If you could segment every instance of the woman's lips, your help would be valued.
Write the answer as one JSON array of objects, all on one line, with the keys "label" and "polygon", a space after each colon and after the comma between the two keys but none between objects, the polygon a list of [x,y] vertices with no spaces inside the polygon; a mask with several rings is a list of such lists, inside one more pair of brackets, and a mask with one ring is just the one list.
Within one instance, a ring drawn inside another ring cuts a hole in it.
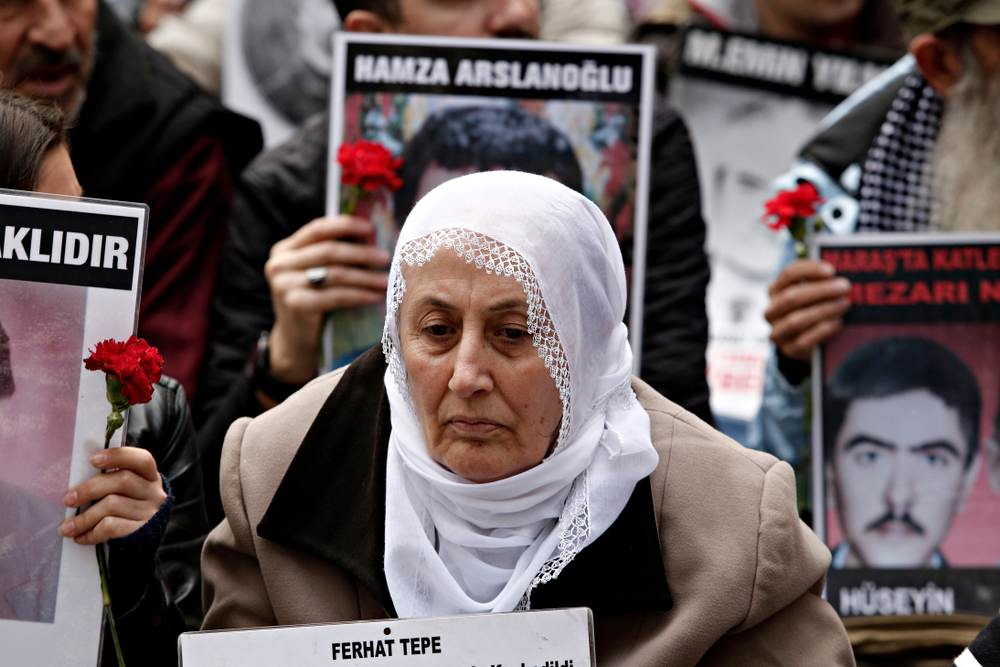
[{"label": "woman's lips", "polygon": [[500,425],[491,421],[465,417],[458,417],[450,420],[450,422],[455,429],[462,433],[477,435],[483,435],[491,433],[500,428]]}]

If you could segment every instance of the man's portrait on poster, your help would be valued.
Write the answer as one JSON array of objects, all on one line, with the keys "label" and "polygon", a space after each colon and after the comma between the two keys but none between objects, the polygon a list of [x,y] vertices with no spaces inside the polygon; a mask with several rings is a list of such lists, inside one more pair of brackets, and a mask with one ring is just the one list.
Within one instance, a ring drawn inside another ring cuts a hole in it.
[{"label": "man's portrait on poster", "polygon": [[831,544],[834,568],[940,568],[948,565],[940,549],[955,516],[961,511],[979,473],[980,391],[975,375],[955,353],[939,343],[915,335],[874,339],[854,349],[825,382],[823,406],[823,439],[827,494],[837,509],[844,538],[839,545]]}]

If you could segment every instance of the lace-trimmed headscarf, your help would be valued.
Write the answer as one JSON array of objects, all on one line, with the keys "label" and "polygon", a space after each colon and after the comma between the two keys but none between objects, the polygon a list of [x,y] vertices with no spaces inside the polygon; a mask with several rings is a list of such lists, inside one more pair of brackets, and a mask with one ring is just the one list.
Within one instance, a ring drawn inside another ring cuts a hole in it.
[{"label": "lace-trimmed headscarf", "polygon": [[[600,210],[583,196],[550,179],[518,172],[495,171],[460,177],[437,187],[417,204],[403,226],[391,268],[383,346],[388,363],[385,381],[392,413],[387,473],[385,570],[392,601],[400,617],[507,611],[529,608],[531,589],[558,576],[564,567],[618,518],[637,482],[653,471],[659,459],[651,444],[649,419],[631,391],[632,354],[623,320],[626,297],[624,265],[613,230]],[[426,264],[443,252],[454,252],[487,273],[514,277],[523,287],[528,305],[528,330],[562,400],[562,421],[554,450],[536,467],[499,481],[474,483],[449,472],[429,456],[410,392],[400,346],[397,313],[407,289],[408,267]]]}]

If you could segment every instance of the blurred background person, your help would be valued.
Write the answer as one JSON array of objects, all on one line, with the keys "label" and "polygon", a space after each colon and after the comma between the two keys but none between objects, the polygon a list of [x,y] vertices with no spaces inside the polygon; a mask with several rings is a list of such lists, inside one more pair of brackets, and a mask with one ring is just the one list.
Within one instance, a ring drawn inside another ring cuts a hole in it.
[{"label": "blurred background person", "polygon": [[662,0],[651,9],[650,22],[667,22],[675,24],[702,23],[723,30],[763,35],[770,38],[805,44],[819,48],[836,49],[863,47],[896,52],[904,48],[903,35],[893,11],[891,0]]},{"label": "blurred background person", "polygon": [[[847,100],[832,113],[823,130],[806,145],[794,167],[777,182],[783,188],[801,180],[811,182],[826,200],[845,201],[848,214],[827,224],[836,233],[892,231],[913,232],[932,230],[976,231],[1000,229],[1000,182],[996,165],[1000,160],[1000,136],[995,129],[1000,121],[1000,0],[971,3],[958,1],[898,0],[898,10],[910,40],[910,54],[869,86]],[[837,332],[850,305],[848,280],[836,276],[833,265],[817,260],[792,260],[789,252],[785,266],[770,287],[770,303],[765,315],[772,328],[773,354],[768,363],[763,404],[751,431],[749,443],[799,467],[804,444],[803,395],[810,375],[813,350]]]},{"label": "blurred background person", "polygon": [[[64,507],[45,536],[72,538],[76,543],[91,545],[110,541],[110,590],[124,656],[129,664],[176,666],[176,639],[181,632],[198,628],[202,620],[200,550],[209,529],[204,506],[201,470],[190,411],[182,386],[165,375],[154,388],[152,402],[130,408],[124,447],[99,452],[91,460],[96,476],[67,491],[62,503],[73,510],[95,504],[63,522]],[[83,193],[70,159],[61,110],[53,105],[34,102],[0,90],[0,187],[79,197]],[[17,341],[8,341],[6,353],[0,349],[0,378],[13,377],[10,349],[16,349]],[[105,636],[102,665],[117,665],[112,638]],[[5,505],[3,515],[8,518],[18,513]],[[57,551],[54,576],[59,576]],[[14,392],[13,380],[4,385]],[[105,474],[96,474],[101,469],[115,470]]]},{"label": "blurred background person", "polygon": [[206,346],[211,295],[225,238],[225,226],[238,174],[261,146],[258,125],[223,108],[124,25],[102,0],[81,0],[71,3],[28,0],[5,7],[0,34],[0,85],[26,97],[56,102],[71,121],[72,160],[83,188],[90,197],[145,203],[150,207],[139,333],[164,353],[167,372],[181,381],[191,398],[195,398],[197,377]]}]

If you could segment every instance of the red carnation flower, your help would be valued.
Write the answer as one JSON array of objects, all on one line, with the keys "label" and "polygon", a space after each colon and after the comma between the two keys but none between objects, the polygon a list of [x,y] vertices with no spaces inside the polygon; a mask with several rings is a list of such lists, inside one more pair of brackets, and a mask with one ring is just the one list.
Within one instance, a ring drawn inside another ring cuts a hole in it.
[{"label": "red carnation flower", "polygon": [[109,339],[97,344],[89,357],[84,360],[87,370],[101,370],[119,383],[121,397],[130,405],[148,403],[152,396],[152,385],[160,380],[163,358],[155,347],[150,346],[145,340],[132,336],[125,343]]},{"label": "red carnation flower", "polygon": [[816,215],[816,206],[824,200],[819,197],[817,189],[811,183],[805,182],[798,185],[797,189],[780,191],[777,195],[765,203],[766,212],[762,219],[769,228],[776,231],[783,228],[791,228],[795,218],[806,219]]},{"label": "red carnation flower", "polygon": [[342,168],[342,182],[348,185],[358,186],[368,193],[385,186],[393,193],[401,187],[402,181],[396,174],[403,164],[402,158],[393,158],[391,153],[381,143],[364,140],[360,140],[353,144],[345,143],[339,148],[337,159]]}]

